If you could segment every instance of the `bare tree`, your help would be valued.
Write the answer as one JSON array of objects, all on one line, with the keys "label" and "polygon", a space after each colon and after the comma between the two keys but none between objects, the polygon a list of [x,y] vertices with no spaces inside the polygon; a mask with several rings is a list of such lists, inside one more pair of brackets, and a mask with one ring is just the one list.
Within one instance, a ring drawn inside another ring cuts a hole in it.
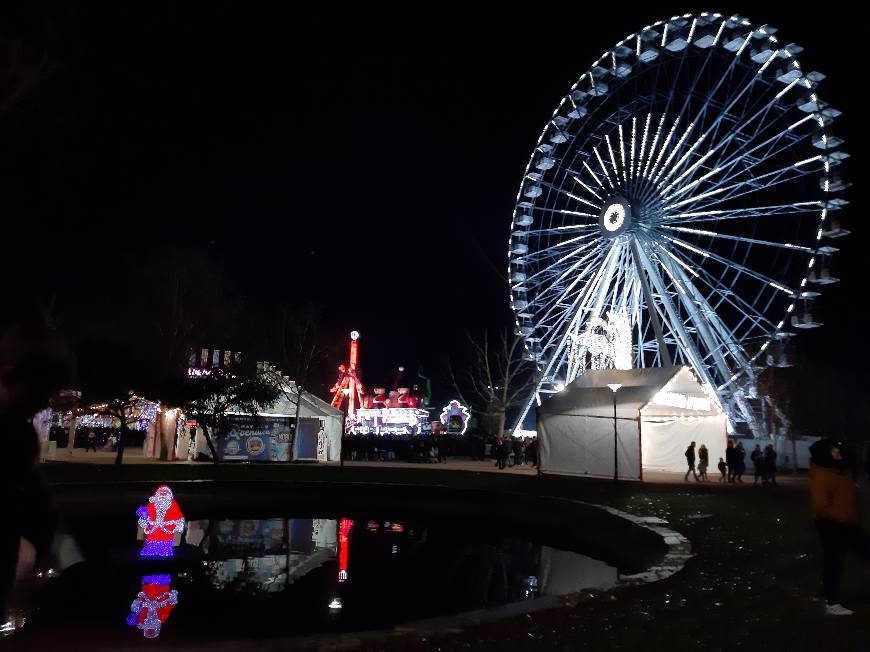
[{"label": "bare tree", "polygon": [[452,363],[448,361],[448,369],[452,383],[462,401],[472,406],[480,414],[496,420],[496,432],[498,436],[503,435],[507,411],[520,406],[534,389],[535,364],[526,357],[524,344],[520,335],[502,331],[493,340],[485,329],[479,339],[468,333],[469,357],[457,373]]},{"label": "bare tree", "polygon": [[278,318],[276,333],[277,344],[283,368],[293,375],[294,385],[280,384],[282,390],[291,402],[295,401],[295,420],[290,445],[291,459],[297,433],[303,396],[314,374],[329,358],[329,351],[322,343],[320,328],[320,314],[314,306],[309,305],[297,310],[282,309]]},{"label": "bare tree", "polygon": [[[120,433],[116,447],[116,456],[114,466],[122,465],[126,441],[129,437],[130,431],[130,426],[137,422],[139,418],[138,411],[141,407],[142,399],[136,395],[134,391],[129,391],[125,397],[114,398],[107,402],[91,407],[97,414],[115,419],[119,424]],[[74,442],[70,442],[71,447]]]}]

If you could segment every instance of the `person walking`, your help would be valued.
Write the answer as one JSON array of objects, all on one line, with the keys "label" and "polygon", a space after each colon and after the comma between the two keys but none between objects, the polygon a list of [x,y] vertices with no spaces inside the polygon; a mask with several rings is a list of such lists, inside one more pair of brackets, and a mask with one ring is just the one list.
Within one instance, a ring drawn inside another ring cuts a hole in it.
[{"label": "person walking", "polygon": [[745,458],[746,460],[746,453],[742,443],[739,441],[735,449],[735,454],[736,468],[735,481],[742,484],[742,476],[745,472],[746,468]]},{"label": "person walking", "polygon": [[89,449],[96,453],[97,452],[96,441],[96,435],[93,430],[88,430],[85,440],[86,444],[85,449],[87,453]]},{"label": "person walking", "polygon": [[851,615],[853,611],[840,604],[840,584],[846,553],[852,551],[866,561],[870,561],[870,541],[860,525],[852,473],[848,463],[848,451],[843,441],[822,438],[810,447],[811,462],[809,472],[809,479],[813,517],[822,547],[823,581],[826,603],[826,615]]},{"label": "person walking", "polygon": [[687,458],[688,469],[684,477],[684,481],[688,481],[689,474],[692,474],[696,481],[698,481],[698,477],[696,473],[695,466],[696,456],[695,447],[696,443],[692,441],[686,450],[685,454],[686,460]]},{"label": "person walking", "polygon": [[764,451],[763,462],[765,473],[765,484],[776,485],[776,464],[777,454],[772,444],[768,444]]},{"label": "person walking", "polygon": [[727,447],[725,453],[725,462],[727,469],[727,481],[733,484],[736,473],[736,450],[734,446],[733,440],[729,439],[727,443]]},{"label": "person walking", "polygon": [[498,438],[495,448],[496,466],[501,470],[505,469],[506,457],[506,450],[505,443],[503,435]]},{"label": "person walking", "polygon": [[706,481],[708,480],[707,474],[707,470],[709,463],[709,453],[705,444],[702,444],[698,450],[698,473],[701,480]]},{"label": "person walking", "polygon": [[750,455],[750,458],[754,466],[754,484],[757,484],[759,479],[762,479],[762,484],[766,484],[764,469],[764,454],[761,450],[760,445],[756,444],[755,448]]},{"label": "person walking", "polygon": [[728,469],[725,462],[721,456],[718,464],[718,468],[720,472],[720,476],[719,483],[726,483],[728,479]]}]

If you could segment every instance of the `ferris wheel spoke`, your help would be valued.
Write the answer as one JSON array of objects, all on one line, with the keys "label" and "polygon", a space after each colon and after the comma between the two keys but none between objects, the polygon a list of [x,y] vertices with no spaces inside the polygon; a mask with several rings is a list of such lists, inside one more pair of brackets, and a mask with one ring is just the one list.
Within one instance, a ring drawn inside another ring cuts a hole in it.
[{"label": "ferris wheel spoke", "polygon": [[594,147],[593,151],[604,174],[605,179],[612,190],[615,189],[614,184],[610,177],[604,162],[596,147]]},{"label": "ferris wheel spoke", "polygon": [[711,222],[728,220],[753,219],[770,216],[796,215],[810,213],[817,213],[824,208],[825,201],[811,201],[788,204],[725,209],[710,209],[674,214],[667,218],[667,222],[681,224]]},{"label": "ferris wheel spoke", "polygon": [[640,177],[641,175],[641,168],[646,147],[652,113],[651,112],[647,114],[637,162],[636,166],[635,176]]},{"label": "ferris wheel spoke", "polygon": [[[776,148],[780,141],[788,136],[810,117],[794,122],[749,150],[741,151],[724,160],[720,158],[713,166],[713,172],[731,171],[743,161],[743,166],[739,168],[737,173],[722,178],[718,183],[726,183],[743,173],[749,173],[752,169],[791,148],[799,145],[809,138],[809,134],[787,138],[785,146]],[[669,196],[674,197],[685,192],[713,174],[708,173],[698,180],[692,181],[692,175],[684,175],[684,184],[671,184],[677,188]],[[718,145],[711,148],[707,153],[706,158],[718,151]],[[666,194],[671,190],[667,189],[662,194]],[[767,146],[767,151],[760,152]]]},{"label": "ferris wheel spoke", "polygon": [[665,316],[664,322],[680,343],[679,347],[688,358],[695,371],[701,376],[704,382],[710,384],[710,379],[707,368],[701,364],[701,356],[698,351],[693,340],[689,337],[679,313],[674,304],[668,291],[664,280],[652,264],[642,247],[637,248],[643,270],[638,270],[638,273],[645,273],[654,287],[664,308]]},{"label": "ferris wheel spoke", "polygon": [[[594,265],[589,265],[576,276],[564,289],[560,286],[554,283],[551,284],[540,293],[538,304],[541,310],[546,310],[540,319],[545,319],[549,317],[556,306],[567,299],[578,284],[594,271]],[[549,294],[556,294],[555,298],[544,301]],[[599,259],[601,256],[602,252],[600,250],[595,252]]]},{"label": "ferris wheel spoke", "polygon": [[[746,182],[751,182],[759,178],[771,175],[780,170],[787,170],[791,168],[802,168],[807,165],[824,158],[821,154],[800,159],[790,166],[759,176],[754,173],[755,169],[769,162],[793,147],[800,145],[802,141],[809,140],[811,134],[806,134],[786,141],[784,145],[778,146],[780,141],[788,134],[789,129],[787,128],[752,149],[740,155],[719,164],[713,169],[727,173],[716,181],[720,184],[726,184],[744,176]],[[759,153],[764,147],[769,147],[766,151]]]},{"label": "ferris wheel spoke", "polygon": [[[602,275],[610,268],[613,257],[614,248],[610,247],[602,264],[594,272],[592,280],[582,289],[564,314],[574,313],[571,318],[562,321],[562,327],[547,330],[542,338],[542,352],[550,351],[546,365],[542,370],[541,377],[548,377],[552,370],[553,366],[560,358],[570,334],[572,325],[582,314],[583,307],[593,293],[595,288]],[[552,343],[556,338],[558,342]],[[546,346],[543,344],[546,339]]]},{"label": "ferris wheel spoke", "polygon": [[601,206],[583,198],[573,194],[562,188],[556,186],[551,183],[541,180],[537,182],[542,186],[544,186],[579,203],[590,207],[598,211],[602,208]]},{"label": "ferris wheel spoke", "polygon": [[590,174],[600,188],[606,192],[606,189],[599,179],[595,173],[589,166],[585,160],[582,164]]},{"label": "ferris wheel spoke", "polygon": [[815,250],[809,247],[787,243],[775,242],[740,236],[729,235],[713,231],[686,227],[662,225],[659,228],[671,230],[719,239],[779,248],[808,253],[814,253]]},{"label": "ferris wheel spoke", "polygon": [[[747,120],[727,133],[716,145],[716,149],[720,151],[722,155],[732,157],[746,151],[747,147],[781,120],[781,116],[777,115],[771,121],[764,121],[783,96],[796,87],[800,78],[793,81],[773,97],[764,101],[761,107]],[[757,118],[762,118],[749,138],[745,138],[745,131]],[[743,135],[745,139],[734,152],[729,152],[728,147],[734,142],[739,142],[738,135]],[[794,126],[790,126],[786,131],[791,130]]]},{"label": "ferris wheel spoke", "polygon": [[660,119],[648,152],[648,158],[641,174],[642,178],[648,178],[649,167],[650,168],[657,144],[660,138],[666,117],[666,113],[663,113]]},{"label": "ferris wheel spoke", "polygon": [[[733,199],[769,189],[813,173],[803,166],[812,161],[805,160],[739,182],[728,185],[719,185],[712,189],[680,200],[663,208],[663,219],[668,219],[674,209],[684,207],[688,207],[696,212],[707,209]],[[711,201],[703,201],[714,197]]]},{"label": "ferris wheel spoke", "polygon": [[591,187],[586,184],[580,179],[578,175],[571,176],[576,183],[577,183],[587,191],[591,195],[599,201],[603,202],[604,201],[601,196],[598,195]]},{"label": "ferris wheel spoke", "polygon": [[[555,253],[559,250],[570,245],[575,245],[575,243],[597,237],[598,233],[588,233],[588,234],[577,236],[547,247],[539,249],[537,253],[541,258],[545,258],[549,255],[560,255]],[[598,244],[598,240],[590,240],[590,241],[577,246],[568,254],[571,256],[575,255],[588,247]],[[540,273],[539,271],[536,275]]]},{"label": "ferris wheel spoke", "polygon": [[680,239],[665,235],[660,236],[670,242],[684,249],[701,256],[705,259],[717,262],[733,269],[738,270],[747,276],[754,279],[759,282],[766,284],[790,296],[794,295],[795,291],[776,280],[729,259],[723,257],[719,255],[688,243]]},{"label": "ferris wheel spoke", "polygon": [[[719,288],[709,285],[709,281],[697,273],[694,278],[687,277],[680,268],[673,268],[672,272],[680,277],[686,290],[690,300],[700,307],[700,313],[705,327],[708,322],[713,330],[720,346],[740,365],[749,364],[744,351],[734,342],[734,332],[728,329],[719,317],[717,311],[710,305],[708,300],[695,284],[699,280],[718,292]],[[763,319],[762,315],[750,307],[750,311],[755,313],[759,318]],[[661,248],[661,244],[656,245]],[[747,319],[752,319],[747,315]]]}]

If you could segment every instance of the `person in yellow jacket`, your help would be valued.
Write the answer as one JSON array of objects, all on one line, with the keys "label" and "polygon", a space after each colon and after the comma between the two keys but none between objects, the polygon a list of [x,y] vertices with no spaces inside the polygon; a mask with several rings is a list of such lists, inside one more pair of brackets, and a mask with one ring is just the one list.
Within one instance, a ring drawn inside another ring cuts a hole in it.
[{"label": "person in yellow jacket", "polygon": [[840,604],[840,584],[846,553],[852,551],[870,562],[870,541],[860,526],[852,471],[847,461],[848,456],[845,442],[824,438],[810,446],[811,461],[809,476],[813,516],[820,539],[823,559],[823,581],[827,606],[826,613],[830,615],[852,615],[852,611]]}]

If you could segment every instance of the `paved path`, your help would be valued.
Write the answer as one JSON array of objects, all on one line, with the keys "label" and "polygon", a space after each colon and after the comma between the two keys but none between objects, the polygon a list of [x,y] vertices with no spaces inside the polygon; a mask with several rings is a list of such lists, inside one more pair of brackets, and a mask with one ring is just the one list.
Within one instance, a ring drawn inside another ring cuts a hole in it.
[{"label": "paved path", "polygon": [[[427,470],[444,470],[533,476],[537,473],[536,469],[528,465],[511,467],[499,470],[492,461],[474,461],[462,457],[450,459],[447,463],[425,463],[394,461],[362,461],[344,462],[349,467],[385,467]],[[68,449],[59,449],[54,461],[61,462],[99,464],[113,464],[116,453],[106,450],[84,452],[84,449],[77,448],[70,453]],[[183,460],[170,462],[143,456],[142,448],[132,448],[125,451],[124,464],[185,465],[210,465],[212,462],[190,462]],[[646,471],[643,477],[644,482],[670,484],[696,484],[695,480],[684,481],[683,473]],[[781,474],[777,480],[782,484],[802,484],[806,482],[806,475]],[[719,485],[719,472],[709,474],[710,481],[702,484]],[[754,477],[748,473],[742,486],[752,486]],[[337,466],[338,462],[328,462],[329,466]]]}]

